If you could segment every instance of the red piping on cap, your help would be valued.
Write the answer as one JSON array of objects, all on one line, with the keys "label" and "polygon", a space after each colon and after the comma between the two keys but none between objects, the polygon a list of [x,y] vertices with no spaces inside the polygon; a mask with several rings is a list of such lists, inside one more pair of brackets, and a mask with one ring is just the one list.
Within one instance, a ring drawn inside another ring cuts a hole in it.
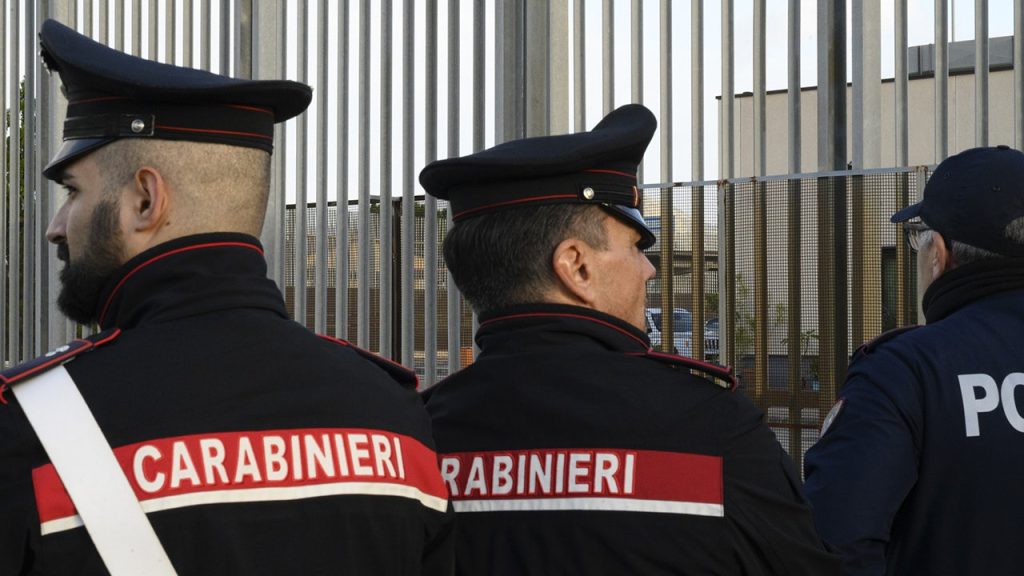
[{"label": "red piping on cap", "polygon": [[487,209],[535,201],[539,201],[555,199],[576,199],[579,197],[574,194],[563,194],[559,195],[551,195],[525,198],[485,205],[465,210],[453,215],[453,219],[462,217],[475,212]]},{"label": "red piping on cap", "polygon": [[218,134],[249,137],[260,138],[271,140],[273,140],[273,136],[247,132],[220,130],[191,128],[162,125],[157,124],[155,128],[166,130],[187,132],[200,133]]},{"label": "red piping on cap", "polygon": [[270,115],[273,115],[273,112],[269,109],[251,106],[241,105],[228,105],[225,107],[257,112],[258,112]]},{"label": "red piping on cap", "polygon": [[185,247],[162,254],[156,256],[140,264],[123,277],[111,293],[106,302],[99,317],[99,323],[102,324],[111,303],[117,293],[127,280],[140,270],[158,261],[170,256],[199,249],[222,247],[239,247],[252,249],[257,252],[262,256],[264,254],[263,250],[256,246],[251,244],[239,242],[218,242]]},{"label": "red piping on cap", "polygon": [[81,100],[70,101],[68,105],[73,105],[96,102],[107,101],[113,101],[130,100],[126,97],[110,96],[105,97],[99,97]]},{"label": "red piping on cap", "polygon": [[603,173],[616,175],[626,177],[633,179],[636,179],[636,174],[613,170],[603,169],[590,169],[585,172],[594,173]]}]

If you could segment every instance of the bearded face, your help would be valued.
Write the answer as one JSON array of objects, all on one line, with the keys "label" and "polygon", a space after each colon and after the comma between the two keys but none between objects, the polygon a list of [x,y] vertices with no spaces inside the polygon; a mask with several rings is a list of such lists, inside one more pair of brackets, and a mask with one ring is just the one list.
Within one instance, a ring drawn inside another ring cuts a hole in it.
[{"label": "bearded face", "polygon": [[72,260],[67,240],[57,245],[57,256],[66,264],[60,273],[61,289],[57,302],[60,309],[68,318],[83,324],[96,323],[101,292],[113,274],[123,263],[123,242],[118,223],[119,206],[115,199],[106,199],[96,204],[86,227],[87,234],[82,246],[76,247],[75,252],[81,255]]}]

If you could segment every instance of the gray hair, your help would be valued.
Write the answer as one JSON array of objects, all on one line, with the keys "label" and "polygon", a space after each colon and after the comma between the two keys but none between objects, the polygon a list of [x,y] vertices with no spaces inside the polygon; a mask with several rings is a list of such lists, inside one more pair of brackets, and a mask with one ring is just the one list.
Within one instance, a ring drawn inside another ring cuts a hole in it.
[{"label": "gray hair", "polygon": [[[955,266],[960,266],[984,260],[1004,258],[1005,256],[955,240],[949,240],[949,244],[951,248],[952,259]],[[1017,244],[1024,245],[1024,218],[1018,218],[1009,223],[1004,230],[1004,236],[1011,240]]]}]

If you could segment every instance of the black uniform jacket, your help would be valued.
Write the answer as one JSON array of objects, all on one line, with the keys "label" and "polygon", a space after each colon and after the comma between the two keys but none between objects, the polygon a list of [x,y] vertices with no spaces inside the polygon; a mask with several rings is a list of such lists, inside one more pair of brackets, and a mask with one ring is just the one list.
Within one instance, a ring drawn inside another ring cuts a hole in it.
[{"label": "black uniform jacket", "polygon": [[1024,305],[1024,259],[1003,259],[964,265],[942,274],[927,290],[923,303],[928,325],[884,335],[855,353],[831,422],[816,445],[807,452],[807,491],[822,538],[845,554],[846,574],[864,576],[917,574],[933,576],[985,575],[1007,576],[1024,574]]},{"label": "black uniform jacket", "polygon": [[[342,342],[319,337],[288,318],[281,294],[267,274],[258,240],[241,234],[208,234],[174,240],[135,257],[118,272],[101,300],[101,333],[86,343],[75,343],[65,355],[80,351],[66,366],[107,438],[179,575],[268,574],[430,574],[451,572],[451,514],[437,465],[429,424],[411,373]],[[0,574],[106,574],[105,568],[16,399],[7,391],[0,412]],[[9,387],[32,368],[5,371],[3,383]]]},{"label": "black uniform jacket", "polygon": [[456,564],[460,574],[619,574],[822,575],[836,572],[836,560],[820,545],[791,462],[763,421],[762,414],[744,394],[733,392],[726,370],[679,357],[653,353],[644,333],[617,318],[587,309],[556,305],[530,305],[483,317],[476,338],[482,352],[476,362],[429,390],[428,406],[442,459],[441,469],[457,513]]}]

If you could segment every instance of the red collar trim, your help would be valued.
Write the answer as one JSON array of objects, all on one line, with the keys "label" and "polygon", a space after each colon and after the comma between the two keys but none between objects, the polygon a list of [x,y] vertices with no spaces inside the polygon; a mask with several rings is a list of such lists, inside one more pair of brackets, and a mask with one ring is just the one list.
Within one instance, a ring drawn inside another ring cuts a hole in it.
[{"label": "red collar trim", "polygon": [[106,302],[99,317],[99,324],[103,324],[106,315],[113,300],[126,281],[142,269],[154,263],[170,256],[186,252],[202,249],[224,247],[235,247],[248,248],[254,250],[262,256],[264,254],[263,250],[253,244],[241,242],[216,242],[184,247],[170,251],[158,255],[141,263],[129,272],[120,280],[111,293]]},{"label": "red collar trim", "polygon": [[630,338],[642,346],[645,350],[650,351],[649,346],[640,338],[626,330],[609,322],[587,316],[567,313],[529,313],[517,314],[492,318],[480,323],[481,327],[497,322],[507,320],[544,317],[558,317],[579,319],[593,322],[612,329]]}]

